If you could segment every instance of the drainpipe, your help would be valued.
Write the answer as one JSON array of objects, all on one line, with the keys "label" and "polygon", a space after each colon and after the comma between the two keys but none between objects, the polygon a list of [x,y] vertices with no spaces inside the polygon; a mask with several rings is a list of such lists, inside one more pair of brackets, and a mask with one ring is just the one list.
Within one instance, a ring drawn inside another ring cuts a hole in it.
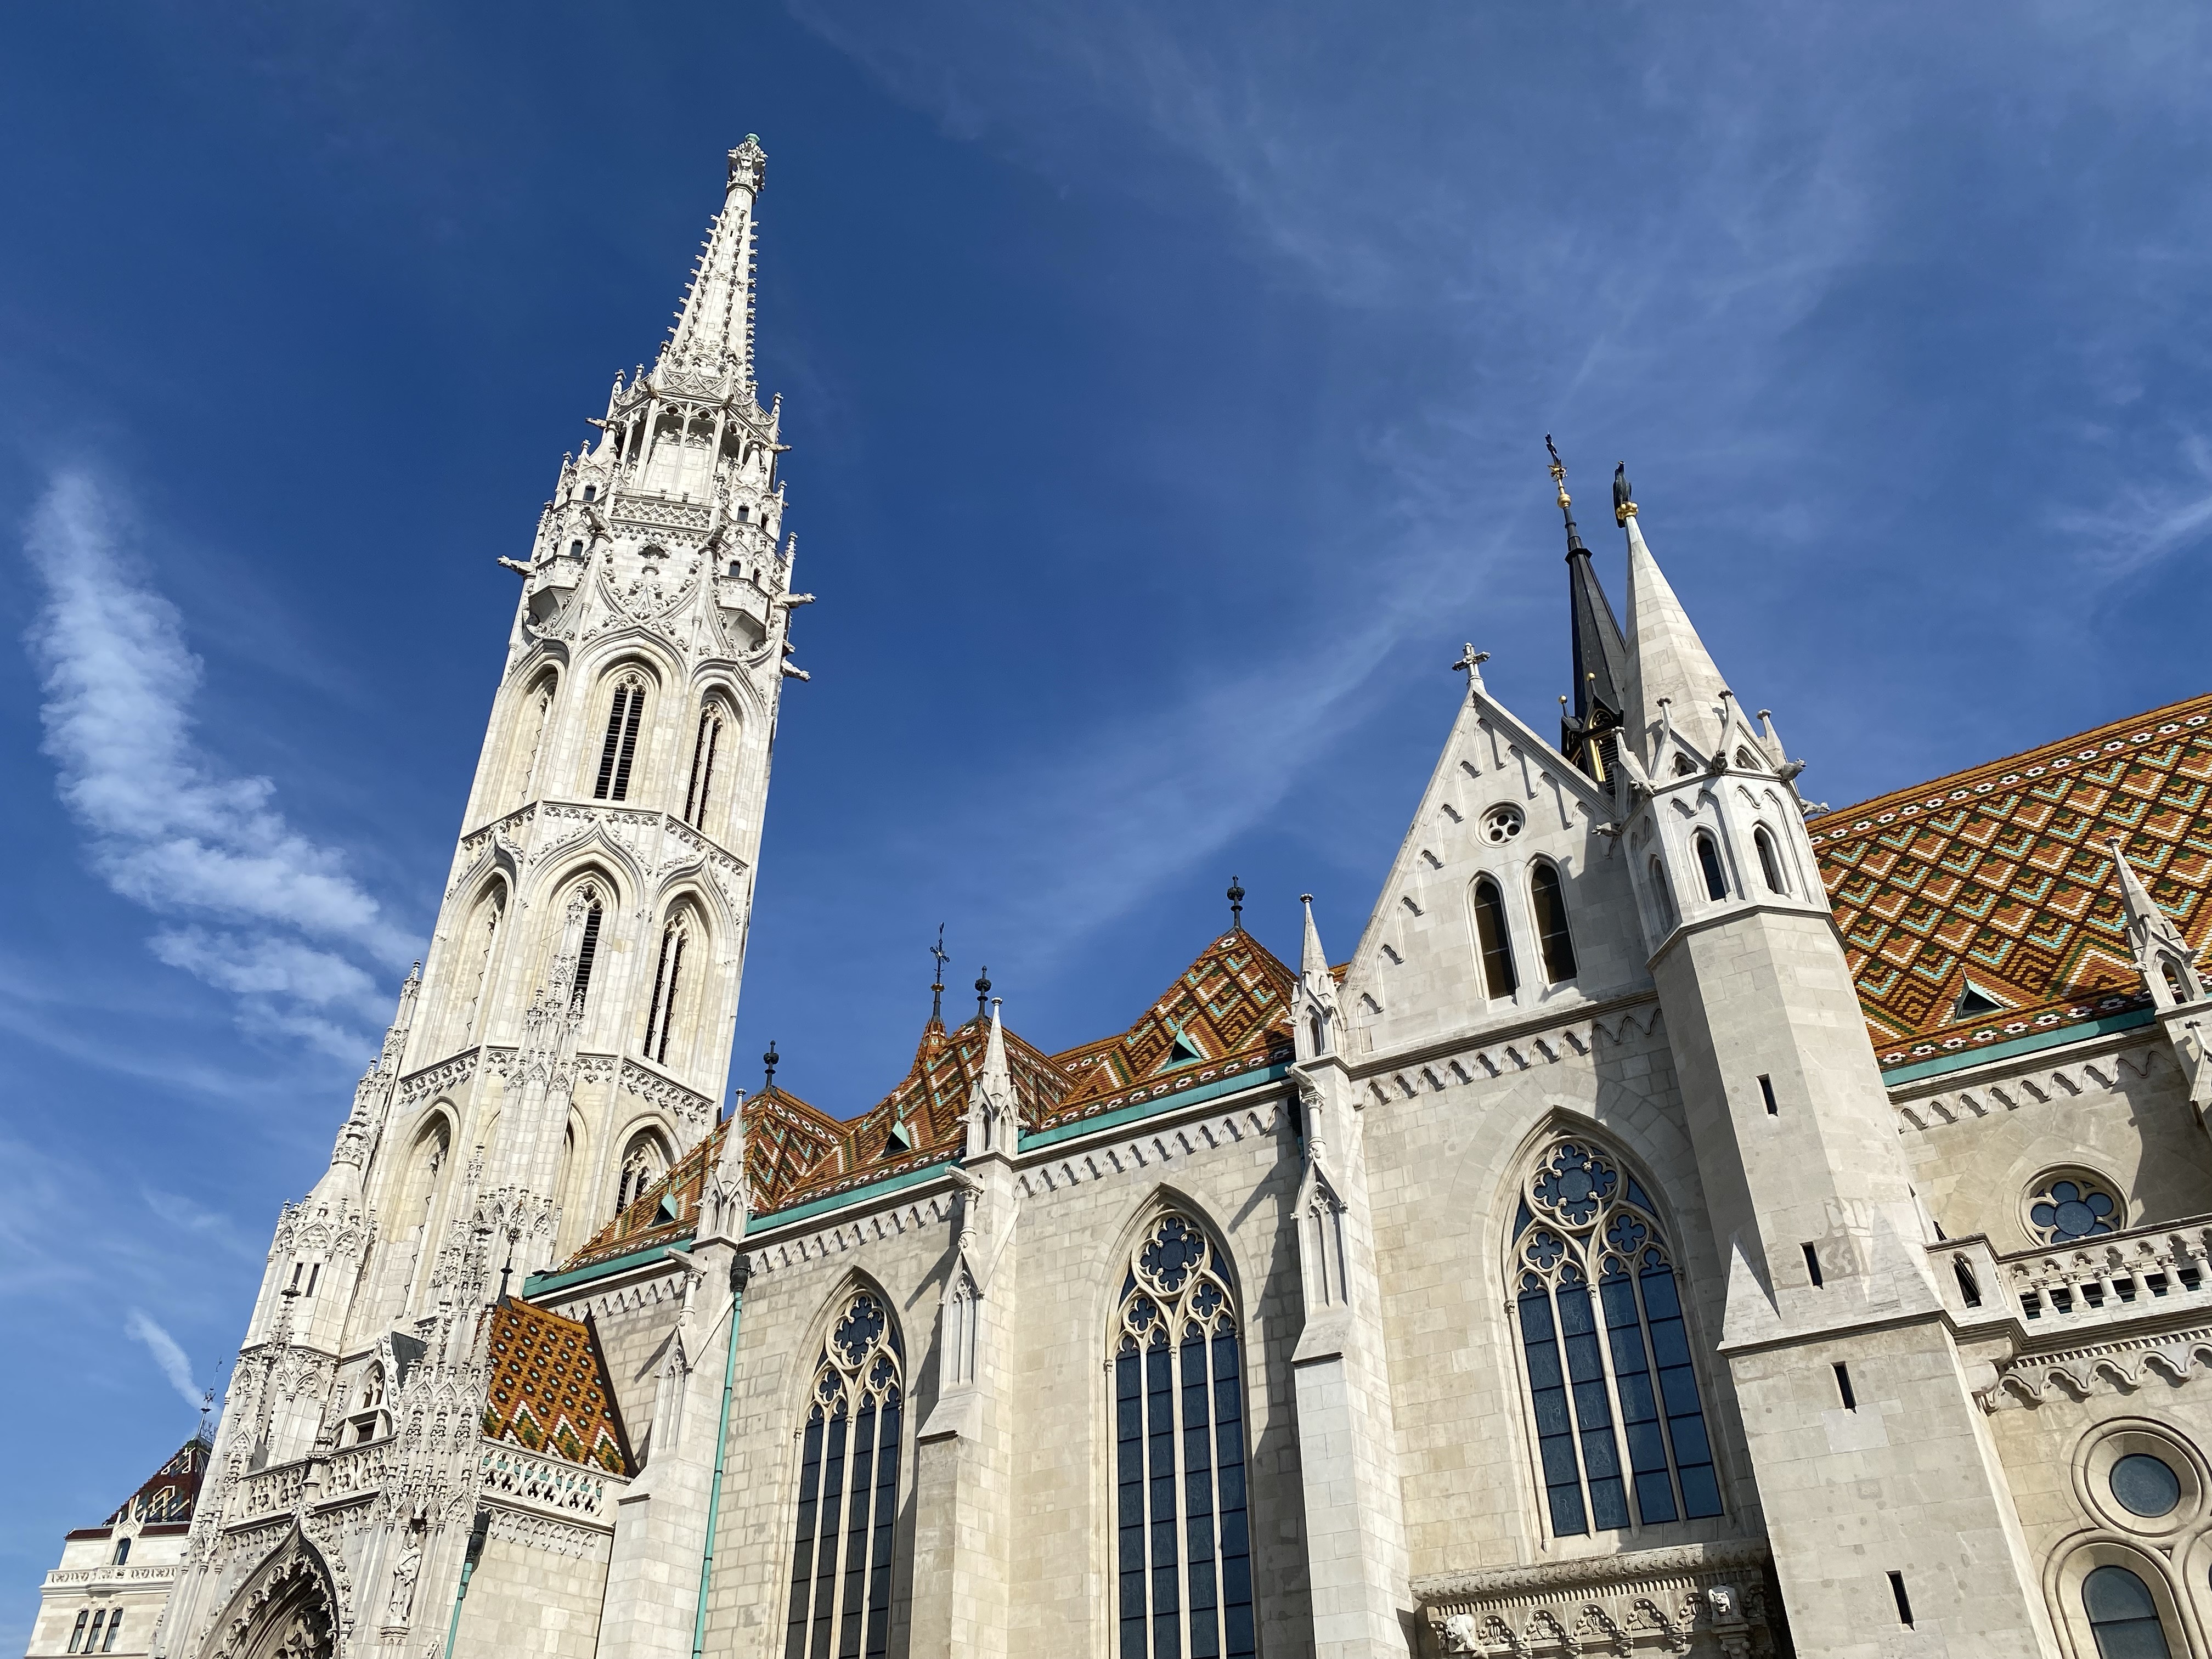
[{"label": "drainpipe", "polygon": [[708,1588],[714,1551],[714,1540],[726,1463],[727,1435],[734,1385],[735,1366],[744,1287],[750,1274],[750,1265],[741,1249],[731,1268],[732,1302],[724,1385],[720,1416],[695,1620],[693,1659],[703,1659]]},{"label": "drainpipe", "polygon": [[459,1620],[471,1577],[479,1560],[486,1543],[490,1517],[488,1510],[479,1509],[475,1516],[471,1531],[467,1540],[459,1586],[445,1650],[446,1659],[452,1659],[457,1638]]}]

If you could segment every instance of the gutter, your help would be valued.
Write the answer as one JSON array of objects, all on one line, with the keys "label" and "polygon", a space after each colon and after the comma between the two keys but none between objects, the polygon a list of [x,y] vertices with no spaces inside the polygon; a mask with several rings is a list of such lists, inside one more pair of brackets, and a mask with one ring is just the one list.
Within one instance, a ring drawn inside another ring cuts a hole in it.
[{"label": "gutter", "polygon": [[734,1386],[735,1367],[744,1288],[750,1275],[750,1263],[740,1251],[731,1268],[732,1305],[723,1390],[695,1617],[693,1659],[703,1659],[708,1590],[726,1456],[727,1435]]}]

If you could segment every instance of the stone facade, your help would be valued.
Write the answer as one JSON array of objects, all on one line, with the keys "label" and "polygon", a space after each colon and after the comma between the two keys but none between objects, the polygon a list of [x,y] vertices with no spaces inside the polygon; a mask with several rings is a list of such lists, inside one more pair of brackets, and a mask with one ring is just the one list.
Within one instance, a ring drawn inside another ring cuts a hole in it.
[{"label": "stone facade", "polygon": [[1354,951],[1332,966],[1309,914],[1295,969],[1232,926],[1127,1030],[1054,1055],[1023,1042],[990,1004],[951,1030],[933,1011],[908,1078],[860,1114],[821,1112],[781,1086],[720,1112],[792,611],[777,425],[752,382],[750,259],[765,157],[747,140],[665,353],[613,392],[597,444],[564,462],[532,554],[435,938],[313,1192],[283,1214],[188,1535],[126,1585],[72,1539],[31,1650],[63,1653],[87,1598],[136,1596],[122,1628],[163,1655],[1052,1656],[2067,1655],[2212,1647],[2212,1077],[2197,952],[2212,930],[2212,698],[1838,814],[1807,806],[1771,720],[1741,708],[1651,555],[1624,475],[1613,499],[1628,556],[1628,625],[1617,625],[1561,486],[1576,698],[1555,745],[1491,696],[1471,646],[1445,743]]}]

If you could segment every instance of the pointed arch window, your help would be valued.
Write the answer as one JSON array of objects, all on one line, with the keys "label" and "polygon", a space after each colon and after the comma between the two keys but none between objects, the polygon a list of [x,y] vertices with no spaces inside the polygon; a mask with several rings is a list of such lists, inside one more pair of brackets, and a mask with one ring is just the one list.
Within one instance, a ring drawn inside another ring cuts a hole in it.
[{"label": "pointed arch window", "polygon": [[720,745],[725,721],[722,709],[711,702],[702,711],[684,811],[684,820],[696,826],[703,826],[709,805]]},{"label": "pointed arch window", "polygon": [[674,1024],[690,926],[681,915],[671,920],[663,932],[641,1048],[646,1057],[659,1064],[666,1060]]},{"label": "pointed arch window", "polygon": [[1762,824],[1753,830],[1754,844],[1763,878],[1770,891],[1785,896],[1789,890],[1778,848],[1766,828]]},{"label": "pointed arch window", "polygon": [[1118,1659],[1179,1659],[1184,1655],[1249,1659],[1257,1650],[1249,1555],[1241,1344],[1233,1301],[1208,1237],[1190,1218],[1167,1211],[1146,1230],[1127,1262],[1112,1338],[1115,1421],[1117,1648]]},{"label": "pointed arch window", "polygon": [[1550,1529],[1561,1537],[1720,1515],[1722,1505],[1674,1267],[1652,1202],[1632,1176],[1587,1141],[1564,1139],[1549,1146],[1528,1177],[1515,1223],[1513,1287]]},{"label": "pointed arch window", "polygon": [[549,732],[558,681],[557,674],[549,670],[533,684],[526,695],[522,726],[525,738],[520,746],[520,761],[517,769],[514,805],[528,802],[536,787],[543,750]]},{"label": "pointed arch window", "polygon": [[616,1212],[617,1216],[643,1196],[647,1188],[662,1176],[668,1164],[659,1141],[649,1133],[635,1136],[623,1160],[619,1178]]},{"label": "pointed arch window", "polygon": [[834,1323],[819,1358],[801,1440],[799,1490],[791,1571],[784,1659],[878,1659],[888,1651],[903,1401],[902,1352],[895,1326],[881,1301],[864,1291],[851,1297]]},{"label": "pointed arch window", "polygon": [[465,1044],[476,1034],[482,1017],[497,937],[503,918],[506,898],[505,884],[497,883],[479,903],[471,921],[465,947],[464,969],[471,988],[465,1008],[459,1040]]},{"label": "pointed arch window", "polygon": [[1694,837],[1695,853],[1709,898],[1717,901],[1727,898],[1729,890],[1717,843],[1710,832],[1699,830]]},{"label": "pointed arch window", "polygon": [[1662,933],[1671,932],[1675,926],[1677,915],[1663,860],[1655,854],[1650,860],[1648,869],[1654,902]]},{"label": "pointed arch window", "polygon": [[1486,874],[1476,879],[1473,898],[1477,939],[1487,993],[1493,1000],[1511,997],[1517,988],[1517,980],[1502,894],[1496,881]]},{"label": "pointed arch window", "polygon": [[611,702],[594,788],[594,799],[622,801],[627,799],[646,696],[646,687],[641,676],[628,673],[617,683]]},{"label": "pointed arch window", "polygon": [[580,910],[581,926],[568,1012],[572,1017],[580,1015],[585,1008],[594,968],[604,915],[604,905],[596,884],[587,884],[580,890],[569,909],[573,917]]},{"label": "pointed arch window", "polygon": [[1575,979],[1577,969],[1571,931],[1569,927],[1562,880],[1557,867],[1547,861],[1538,861],[1533,867],[1530,878],[1531,899],[1538,926],[1540,952],[1547,983],[1557,984]]}]

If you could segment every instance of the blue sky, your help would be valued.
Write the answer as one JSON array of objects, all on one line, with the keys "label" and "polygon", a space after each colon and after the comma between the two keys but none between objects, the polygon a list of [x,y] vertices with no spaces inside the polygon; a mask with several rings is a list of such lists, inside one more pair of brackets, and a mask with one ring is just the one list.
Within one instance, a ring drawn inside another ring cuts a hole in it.
[{"label": "blue sky", "polygon": [[1489,682],[1541,727],[1567,685],[1564,578],[1541,437],[1558,434],[1618,602],[1620,547],[1600,504],[1613,462],[1628,461],[1651,543],[1747,705],[1772,707],[1812,795],[1838,805],[2203,690],[2212,486],[2212,14],[2173,5],[1008,6],[124,5],[21,10],[0,64],[0,498],[14,579],[0,585],[0,817],[15,866],[0,959],[0,1301],[13,1470],[0,1516],[0,1644],[20,1642],[63,1529],[99,1521],[182,1437],[238,1338],[276,1206],[310,1185],[432,911],[511,615],[513,556],[615,372],[652,355],[720,187],[722,151],[750,130],[767,145],[759,314],[763,384],[783,392],[805,615],[781,738],[738,1050],[746,1085],[771,1034],[790,1087],[842,1112],[878,1098],[911,1056],[940,921],[963,986],[987,960],[1015,1028],[1051,1048],[1125,1025],[1221,926],[1232,871],[1261,939],[1290,952],[1302,890],[1348,951],[1453,711],[1460,641],[1490,650]]}]

